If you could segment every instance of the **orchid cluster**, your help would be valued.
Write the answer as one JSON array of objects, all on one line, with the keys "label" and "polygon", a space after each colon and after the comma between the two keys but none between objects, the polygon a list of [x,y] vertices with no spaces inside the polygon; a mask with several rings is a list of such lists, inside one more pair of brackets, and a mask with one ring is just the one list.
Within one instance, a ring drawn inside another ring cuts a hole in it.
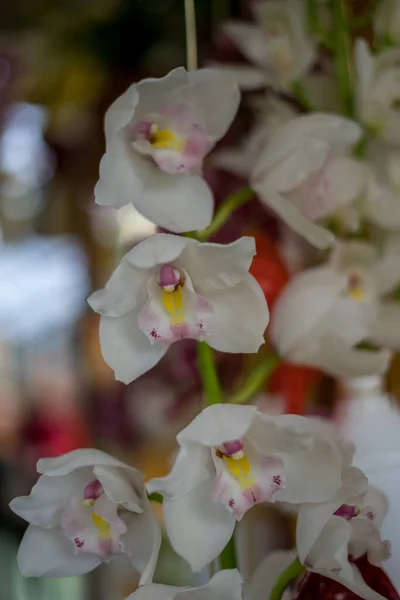
[{"label": "orchid cluster", "polygon": [[[366,583],[356,563],[361,558],[378,567],[390,554],[390,542],[380,540],[379,526],[387,510],[385,498],[352,463],[355,448],[314,419],[293,415],[268,416],[250,403],[279,359],[314,366],[339,377],[384,373],[392,350],[400,347],[399,308],[394,294],[400,282],[400,187],[396,166],[400,153],[400,118],[396,110],[400,49],[393,47],[372,54],[364,40],[354,42],[355,94],[350,73],[349,34],[352,17],[344,13],[341,0],[323,3],[310,0],[308,19],[299,0],[254,1],[254,21],[226,23],[225,33],[252,64],[218,65],[189,72],[179,67],[161,79],[147,79],[132,85],[107,111],[105,122],[106,147],[95,192],[97,204],[119,207],[129,203],[163,230],[139,242],[122,259],[104,288],[91,295],[87,302],[100,316],[100,341],[103,355],[118,380],[128,384],[156,366],[174,342],[189,338],[197,340],[205,408],[176,436],[179,449],[170,474],[145,482],[140,471],[98,450],[84,449],[37,462],[40,477],[29,496],[13,499],[11,509],[30,523],[17,554],[23,576],[66,576],[87,573],[103,562],[126,555],[140,576],[139,587],[128,600],[190,599],[279,600],[287,587],[307,571],[339,582],[365,600],[384,599]],[[277,354],[257,367],[238,394],[221,389],[214,352],[256,353],[263,342],[270,315],[262,288],[249,271],[256,250],[255,239],[245,236],[227,245],[208,241],[239,206],[257,197],[267,210],[272,209],[282,226],[296,231],[299,253],[303,239],[316,248],[316,265],[294,274],[275,304],[268,333]],[[242,580],[234,554],[236,524],[259,503],[273,503],[297,517],[295,550],[268,555],[248,582]],[[265,89],[257,98],[257,125],[237,148],[215,150],[208,161],[247,179],[247,185],[229,197],[215,212],[212,192],[203,175],[204,160],[227,131],[239,108],[241,90]],[[173,548],[197,573],[212,563],[219,570],[203,588],[179,588],[153,583],[162,534],[149,499],[162,501],[165,529]],[[400,42],[400,13],[394,0],[392,17],[381,11],[376,15],[376,31],[383,44]],[[329,82],[331,66],[336,68],[339,98],[331,97],[330,114],[319,88]],[[317,75],[312,68],[324,59],[326,73]]]}]

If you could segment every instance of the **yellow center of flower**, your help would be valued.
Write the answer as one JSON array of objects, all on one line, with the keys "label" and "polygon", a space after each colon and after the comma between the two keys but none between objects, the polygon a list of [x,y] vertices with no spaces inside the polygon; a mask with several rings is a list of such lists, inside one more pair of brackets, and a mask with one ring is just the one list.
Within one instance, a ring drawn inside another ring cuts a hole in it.
[{"label": "yellow center of flower", "polygon": [[236,453],[237,457],[235,459],[235,455],[231,456],[222,455],[224,462],[228,469],[231,473],[238,481],[242,489],[250,487],[254,483],[254,479],[251,476],[250,478],[251,466],[248,458],[241,452]]},{"label": "yellow center of flower", "polygon": [[182,287],[179,283],[171,292],[165,289],[162,290],[162,303],[168,314],[169,314],[170,322],[173,325],[177,325],[185,323],[185,317],[183,307]]},{"label": "yellow center of flower", "polygon": [[149,141],[154,148],[159,149],[169,149],[178,152],[182,152],[185,144],[185,140],[177,136],[171,131],[167,129],[159,129],[157,124],[153,124],[151,128]]},{"label": "yellow center of flower", "polygon": [[348,284],[347,293],[348,297],[355,301],[360,302],[364,301],[366,296],[364,286],[364,282],[363,278],[360,274],[356,273],[351,273],[348,280]]},{"label": "yellow center of flower", "polygon": [[94,512],[93,511],[92,518],[92,519],[95,525],[98,530],[100,538],[101,537],[110,537],[111,530],[110,529],[110,525],[101,517]]}]

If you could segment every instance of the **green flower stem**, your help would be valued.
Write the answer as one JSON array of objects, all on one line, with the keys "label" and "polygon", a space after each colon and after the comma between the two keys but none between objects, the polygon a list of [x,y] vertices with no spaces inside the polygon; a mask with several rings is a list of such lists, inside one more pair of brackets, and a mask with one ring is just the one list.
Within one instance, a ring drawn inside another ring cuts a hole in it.
[{"label": "green flower stem", "polygon": [[156,503],[162,504],[163,502],[163,496],[157,492],[152,492],[154,493],[148,494],[148,499],[151,501],[158,502]]},{"label": "green flower stem", "polygon": [[279,356],[272,354],[260,363],[250,374],[244,386],[235,394],[231,397],[229,402],[232,404],[244,404],[253,398],[259,391],[280,362]]},{"label": "green flower stem", "polygon": [[216,370],[213,351],[206,342],[198,342],[198,366],[203,383],[206,400],[206,405],[221,403],[223,402],[223,397],[218,375]]},{"label": "green flower stem", "polygon": [[210,226],[207,228],[191,235],[190,236],[202,242],[206,241],[224,225],[235,210],[249,201],[255,196],[255,192],[249,187],[244,187],[231,195],[224,201],[218,209]]},{"label": "green flower stem", "polygon": [[273,588],[269,597],[269,600],[281,600],[282,596],[284,592],[291,582],[296,579],[305,572],[305,568],[300,562],[298,558],[296,558],[279,576]]},{"label": "green flower stem", "polygon": [[318,38],[320,42],[324,44],[327,48],[332,49],[333,47],[331,32],[325,29],[321,24],[319,20],[318,13],[318,8],[316,0],[307,0],[307,11],[308,25],[311,32],[313,34]]},{"label": "green flower stem", "polygon": [[235,544],[235,534],[233,533],[232,537],[224,549],[221,553],[219,557],[219,562],[220,570],[233,569],[237,567],[236,551]]},{"label": "green flower stem", "polygon": [[302,82],[298,80],[291,83],[291,90],[293,94],[301,104],[307,112],[315,112],[316,108],[307,95]]},{"label": "green flower stem", "polygon": [[348,60],[349,46],[349,40],[347,26],[345,16],[345,12],[344,0],[333,0],[332,14],[333,18],[334,50],[335,65],[343,113],[349,117],[353,117],[354,113],[354,101]]}]

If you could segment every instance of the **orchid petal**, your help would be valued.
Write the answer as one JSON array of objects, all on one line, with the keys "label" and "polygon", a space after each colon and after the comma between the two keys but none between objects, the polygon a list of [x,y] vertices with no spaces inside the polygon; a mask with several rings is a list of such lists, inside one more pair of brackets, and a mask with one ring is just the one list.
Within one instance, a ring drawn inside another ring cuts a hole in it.
[{"label": "orchid petal", "polygon": [[156,266],[171,263],[177,260],[185,248],[189,245],[199,243],[187,238],[169,234],[159,233],[148,237],[138,244],[130,251],[125,255],[124,259],[134,266],[143,269],[151,269]]},{"label": "orchid petal", "polygon": [[297,545],[297,549],[300,561],[304,563],[315,542],[326,524],[338,508],[352,499],[364,493],[368,486],[368,481],[364,474],[358,469],[354,467],[349,467],[343,470],[343,482],[341,487],[332,499],[322,503],[306,503],[300,506],[298,514],[296,534]]},{"label": "orchid petal", "polygon": [[106,496],[116,505],[120,505],[129,510],[138,513],[142,513],[141,500],[140,495],[135,491],[141,489],[143,485],[143,478],[140,472],[133,469],[121,468],[119,467],[99,465],[94,467],[94,474],[104,490]]},{"label": "orchid petal", "polygon": [[[226,290],[219,290],[205,294],[206,299],[212,304],[214,313],[211,319],[207,341],[210,346],[222,352],[233,352],[250,353],[257,352],[259,348],[264,342],[264,333],[269,321],[269,312],[265,297],[258,283],[251,275],[247,275],[241,282]],[[242,311],[246,305],[246,316],[238,320],[238,316]]]},{"label": "orchid petal", "polygon": [[[213,137],[216,141],[223,137],[234,119],[240,102],[240,92],[235,82],[221,77],[218,69],[210,68],[199,69],[188,73],[190,85],[180,89],[176,93],[177,97],[187,105],[200,120],[206,132]],[[214,100],[218,94],[218,103]]]},{"label": "orchid petal", "polygon": [[245,279],[247,275],[256,251],[254,238],[245,236],[230,244],[202,243],[187,245],[178,260],[177,266],[181,265],[190,275],[196,291],[201,294],[227,288],[231,288]]},{"label": "orchid petal", "polygon": [[179,592],[176,597],[176,600],[242,600],[242,585],[243,581],[238,569],[229,569],[227,570],[223,570],[215,574],[206,585],[198,588],[186,589]]},{"label": "orchid petal", "polygon": [[224,506],[212,500],[211,481],[208,480],[181,497],[170,500],[164,501],[164,515],[167,533],[172,546],[178,555],[186,559],[193,571],[198,572],[218,556],[231,538],[236,522],[235,517],[228,512]]},{"label": "orchid petal", "polygon": [[380,305],[377,319],[372,326],[369,338],[372,342],[389,349],[396,350],[400,348],[400,305],[396,302],[385,302]]},{"label": "orchid petal", "polygon": [[128,525],[127,532],[120,537],[125,551],[131,559],[134,566],[141,574],[139,585],[151,583],[157,562],[161,543],[161,529],[156,517],[153,512],[151,505],[147,497],[146,493],[143,493],[142,500],[142,506],[143,512],[139,515],[132,515],[131,519]]},{"label": "orchid petal", "polygon": [[88,303],[94,311],[104,316],[111,317],[119,317],[133,310],[136,305],[138,291],[146,284],[146,274],[126,261],[122,261],[118,266],[104,288],[93,293],[88,299]]},{"label": "orchid petal", "polygon": [[136,195],[134,204],[138,211],[151,221],[165,229],[178,233],[194,230],[201,230],[209,226],[212,220],[214,205],[212,193],[209,187],[200,175],[194,174],[177,174],[171,175],[163,172],[159,169],[155,169],[147,180],[143,193]]},{"label": "orchid petal", "polygon": [[97,556],[88,554],[74,554],[74,546],[72,542],[62,534],[60,530],[56,529],[44,529],[30,525],[25,533],[18,551],[17,559],[19,570],[24,577],[62,577],[82,575],[91,571],[101,563],[101,559]]},{"label": "orchid petal", "polygon": [[185,494],[210,478],[212,473],[212,463],[209,450],[207,447],[193,443],[186,444],[182,436],[187,428],[177,436],[178,440],[182,445],[170,473],[164,477],[151,479],[148,483],[147,487],[150,493],[154,492],[158,492],[168,499],[173,499]]},{"label": "orchid petal", "polygon": [[218,446],[228,441],[240,439],[245,435],[249,428],[258,411],[257,407],[249,405],[245,406],[238,405],[218,404],[207,406],[200,414],[198,414],[190,424],[178,434],[177,438],[178,442],[182,445],[195,442],[205,446]]},{"label": "orchid petal", "polygon": [[104,359],[114,371],[116,379],[127,384],[146,372],[157,364],[167,351],[167,346],[159,344],[150,345],[149,341],[145,335],[140,329],[137,323],[137,317],[133,311],[117,318],[109,317],[101,317],[100,322],[100,338],[101,348]]},{"label": "orchid petal", "polygon": [[224,31],[238,47],[245,57],[258,66],[265,69],[271,67],[271,56],[268,47],[266,43],[265,34],[259,26],[248,23],[240,22],[233,22],[227,21],[223,27]]},{"label": "orchid petal", "polygon": [[324,249],[333,245],[335,240],[335,236],[325,228],[316,225],[303,216],[299,209],[290,201],[285,199],[275,191],[255,182],[253,186],[255,190],[259,195],[262,202],[266,204],[271,209],[290,227],[297,233],[305,238],[312,245],[320,249]]},{"label": "orchid petal", "polygon": [[260,598],[269,598],[273,588],[279,576],[296,558],[296,552],[291,550],[280,550],[269,553],[262,561],[255,570],[251,577],[249,582],[244,585],[244,597],[248,600],[260,600]]},{"label": "orchid petal", "polygon": [[277,347],[280,353],[285,356],[308,336],[318,324],[322,320],[326,321],[326,317],[345,288],[346,282],[346,277],[329,268],[317,267],[308,270],[294,277],[284,290],[274,308],[269,332],[271,340]]},{"label": "orchid petal", "polygon": [[88,476],[86,472],[84,473],[69,473],[65,476],[54,479],[47,475],[43,475],[34,486],[29,496],[19,497],[13,499],[10,503],[11,510],[30,523],[46,528],[50,528],[59,524],[63,512],[70,496],[74,490],[79,489],[87,483]]},{"label": "orchid petal", "polygon": [[136,471],[133,467],[129,467],[124,463],[104,452],[96,449],[78,449],[54,458],[45,458],[38,460],[37,467],[38,472],[50,476],[62,476],[84,467],[94,467],[98,465],[108,467],[120,467]]}]

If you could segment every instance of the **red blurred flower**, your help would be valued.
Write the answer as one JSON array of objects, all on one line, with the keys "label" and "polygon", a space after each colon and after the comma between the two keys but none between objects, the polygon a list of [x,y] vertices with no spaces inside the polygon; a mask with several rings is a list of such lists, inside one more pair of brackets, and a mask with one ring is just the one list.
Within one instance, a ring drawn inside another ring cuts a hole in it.
[{"label": "red blurred flower", "polygon": [[313,386],[317,384],[322,374],[317,369],[285,362],[282,362],[277,368],[269,380],[268,391],[274,394],[278,394],[284,398],[286,413],[293,414],[302,414],[309,394]]}]

